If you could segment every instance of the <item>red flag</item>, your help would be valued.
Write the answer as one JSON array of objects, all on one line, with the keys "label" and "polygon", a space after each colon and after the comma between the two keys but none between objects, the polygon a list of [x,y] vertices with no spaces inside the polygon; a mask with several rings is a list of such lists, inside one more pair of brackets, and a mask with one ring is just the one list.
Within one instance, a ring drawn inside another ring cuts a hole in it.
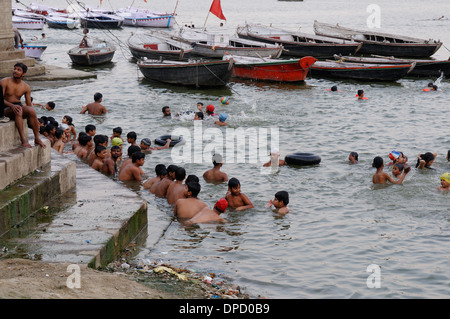
[{"label": "red flag", "polygon": [[219,19],[226,20],[225,16],[223,15],[221,7],[220,0],[213,0],[213,2],[210,9],[210,12],[218,17]]}]

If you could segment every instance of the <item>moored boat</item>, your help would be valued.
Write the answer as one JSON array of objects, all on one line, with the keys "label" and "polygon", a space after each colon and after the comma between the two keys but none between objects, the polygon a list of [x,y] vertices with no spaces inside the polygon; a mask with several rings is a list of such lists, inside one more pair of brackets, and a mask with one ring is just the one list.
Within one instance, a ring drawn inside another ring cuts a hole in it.
[{"label": "moored boat", "polygon": [[43,29],[45,24],[45,20],[43,19],[32,19],[23,17],[13,16],[12,17],[12,24],[13,28],[31,30],[41,30]]},{"label": "moored boat", "polygon": [[367,30],[358,30],[330,24],[314,21],[314,30],[317,35],[327,36],[342,39],[353,40],[362,43],[362,46],[358,53],[368,55],[372,54],[388,56],[403,57],[411,57],[420,58],[429,57],[435,53],[442,45],[442,42],[431,39],[427,40],[411,37],[371,31]]},{"label": "moored boat", "polygon": [[227,61],[220,60],[210,61],[204,61],[200,60],[194,61],[176,61],[146,60],[139,60],[137,64],[140,70],[146,79],[157,81],[165,83],[199,87],[210,87],[225,86],[229,81],[233,73],[233,60]]},{"label": "moored boat", "polygon": [[187,28],[183,28],[178,35],[174,35],[173,38],[189,43],[195,48],[193,52],[195,55],[213,58],[221,58],[226,54],[242,56],[278,58],[281,54],[283,49],[281,45],[265,43],[261,42],[243,39],[219,32],[208,32],[200,30],[195,30]]},{"label": "moored boat", "polygon": [[336,55],[335,59],[345,62],[356,63],[386,64],[401,64],[416,63],[414,69],[407,75],[413,77],[439,77],[443,74],[445,75],[450,74],[450,60],[416,59],[403,59],[392,57],[385,57],[381,56],[371,57],[342,56],[341,56]]},{"label": "moored boat", "polygon": [[416,63],[408,64],[397,64],[393,65],[389,64],[376,64],[354,63],[327,61],[316,61],[311,68],[310,73],[311,77],[319,77],[357,80],[368,81],[396,81],[406,76],[414,67]]},{"label": "moored boat", "polygon": [[124,26],[145,27],[164,28],[168,28],[173,27],[174,21],[175,23],[175,18],[173,14],[167,13],[152,12],[147,10],[136,8],[130,7],[125,8],[121,8],[115,12],[116,14],[124,19]]},{"label": "moored boat", "polygon": [[358,43],[350,40],[340,40],[333,38],[317,36],[317,35],[291,31],[265,26],[258,24],[245,24],[247,25],[237,27],[237,33],[240,38],[253,40],[273,44],[278,44],[282,45],[284,49],[281,55],[300,57],[309,56],[313,56],[317,58],[331,58],[335,54],[341,54],[346,55],[355,54],[362,45]]},{"label": "moored boat", "polygon": [[276,59],[260,58],[236,56],[227,55],[223,57],[226,60],[233,59],[235,63],[234,65],[233,76],[238,78],[249,79],[259,81],[291,82],[295,82],[304,81],[311,67],[317,60],[313,57],[306,57],[294,59]]},{"label": "moored boat", "polygon": [[69,55],[73,63],[78,65],[91,66],[103,64],[111,62],[115,52],[115,47],[105,42],[100,42],[88,47],[82,47],[78,46],[73,48],[68,51],[68,55]]},{"label": "moored boat", "polygon": [[48,14],[46,18],[46,22],[49,28],[66,29],[71,29],[78,28],[80,24],[79,19],[76,18],[66,13],[60,13],[52,12]]},{"label": "moored boat", "polygon": [[192,46],[183,42],[171,38],[170,35],[159,32],[146,32],[144,33],[137,33],[132,35],[127,41],[128,46],[134,58],[138,59],[142,58],[157,59],[162,58],[172,60],[185,60],[189,59],[193,50]]},{"label": "moored boat", "polygon": [[121,17],[112,12],[100,10],[87,9],[86,11],[80,12],[80,23],[83,28],[89,28],[112,29],[117,29],[122,27],[124,21],[123,17]]},{"label": "moored boat", "polygon": [[18,45],[18,49],[23,51],[25,52],[25,56],[30,57],[37,59],[40,59],[45,50],[46,50],[47,46],[43,45],[31,45],[25,44],[22,46]]}]

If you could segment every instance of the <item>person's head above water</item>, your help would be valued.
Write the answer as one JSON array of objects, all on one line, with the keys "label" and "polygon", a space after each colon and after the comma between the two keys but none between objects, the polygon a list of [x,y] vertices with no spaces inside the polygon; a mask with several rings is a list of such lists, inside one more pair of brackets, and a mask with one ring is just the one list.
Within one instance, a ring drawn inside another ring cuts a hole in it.
[{"label": "person's head above water", "polygon": [[331,91],[337,91],[337,86],[332,86],[331,89]]},{"label": "person's head above water", "polygon": [[227,114],[226,113],[222,113],[219,115],[219,119],[221,122],[225,122],[227,118]]},{"label": "person's head above water", "polygon": [[378,169],[382,167],[384,162],[382,158],[383,157],[378,156],[376,157],[375,157],[373,161],[372,166],[373,167]]}]

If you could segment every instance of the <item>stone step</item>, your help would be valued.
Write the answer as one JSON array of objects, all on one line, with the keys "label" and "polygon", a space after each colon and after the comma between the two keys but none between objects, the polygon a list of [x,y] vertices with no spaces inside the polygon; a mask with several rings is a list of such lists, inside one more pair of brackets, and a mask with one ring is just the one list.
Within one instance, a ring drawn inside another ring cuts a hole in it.
[{"label": "stone step", "polygon": [[14,60],[24,59],[25,57],[25,52],[21,50],[8,50],[6,51],[0,51],[0,61],[7,60]]},{"label": "stone step", "polygon": [[[20,146],[16,146],[0,153],[0,191],[4,189],[17,180],[31,173],[49,163],[51,159],[51,145],[49,140],[43,136],[41,136],[42,141],[45,143],[46,147],[45,149],[40,146],[35,146],[28,148]],[[32,139],[29,139],[30,144],[34,145],[34,136],[29,131],[28,136],[32,136]]]},{"label": "stone step", "polygon": [[[21,142],[19,134],[17,128],[16,130],[15,122],[10,120],[8,123],[0,123],[0,153],[9,149],[13,147],[21,145]],[[24,121],[24,131],[27,135],[28,134],[27,121]]]},{"label": "stone step", "polygon": [[34,213],[55,198],[75,188],[76,184],[76,167],[75,162],[65,158],[56,151],[52,150],[51,155],[55,160],[45,165],[39,170],[22,178],[9,186],[8,188],[0,192],[0,238],[8,233],[8,237],[14,236],[18,236],[18,233],[10,231],[17,225],[22,223]]},{"label": "stone step", "polygon": [[[11,229],[8,241],[1,244],[20,251],[30,258],[38,257],[40,261],[47,262],[78,263],[86,264],[93,268],[101,268],[116,259],[130,243],[138,237],[142,238],[147,235],[148,219],[147,211],[148,203],[137,194],[121,184],[98,172],[80,161],[76,159],[76,187],[62,196],[47,204],[49,212],[58,211],[51,219],[39,224],[34,228],[28,225],[19,226]],[[60,157],[54,157],[52,152],[52,165]]]},{"label": "stone step", "polygon": [[26,76],[32,76],[41,74],[45,73],[45,67],[36,63],[36,60],[33,58],[24,58],[22,59],[0,60],[0,77],[4,77],[11,76],[14,68],[14,65],[19,62],[23,63],[28,66],[28,70]]}]

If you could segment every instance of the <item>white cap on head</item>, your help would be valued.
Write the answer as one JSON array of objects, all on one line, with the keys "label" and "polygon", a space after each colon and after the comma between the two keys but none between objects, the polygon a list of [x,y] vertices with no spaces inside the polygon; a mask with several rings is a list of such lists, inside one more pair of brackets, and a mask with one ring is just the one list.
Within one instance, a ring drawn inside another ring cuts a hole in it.
[{"label": "white cap on head", "polygon": [[279,154],[279,150],[277,148],[273,147],[271,150],[271,154]]}]

